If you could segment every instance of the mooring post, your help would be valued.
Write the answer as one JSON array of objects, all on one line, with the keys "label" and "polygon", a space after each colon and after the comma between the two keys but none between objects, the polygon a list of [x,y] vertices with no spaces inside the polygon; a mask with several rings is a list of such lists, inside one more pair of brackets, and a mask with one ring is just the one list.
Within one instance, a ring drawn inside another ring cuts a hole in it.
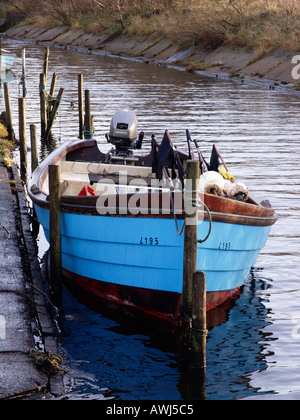
[{"label": "mooring post", "polygon": [[43,73],[45,76],[45,85],[47,81],[48,66],[49,56],[49,47],[46,47],[45,50],[44,62],[43,67]]},{"label": "mooring post", "polygon": [[83,74],[79,74],[78,77],[78,101],[79,121],[79,139],[83,139],[84,137],[83,129],[84,123],[83,103]]},{"label": "mooring post", "polygon": [[25,47],[22,51],[22,80],[23,98],[27,97],[26,96],[26,62],[26,51]]},{"label": "mooring post", "polygon": [[197,256],[197,240],[198,218],[198,210],[196,204],[199,175],[199,162],[195,160],[188,160],[187,165],[185,191],[185,224],[184,247],[183,276],[183,286],[182,307],[186,313],[191,314],[192,308],[192,284],[193,275],[196,270]]},{"label": "mooring post", "polygon": [[7,82],[5,82],[4,85],[5,104],[6,118],[6,122],[9,139],[9,140],[14,141],[15,139],[14,131],[13,128],[11,110],[10,101],[9,90],[9,86]]},{"label": "mooring post", "polygon": [[20,152],[20,167],[21,177],[23,181],[26,180],[27,170],[27,153],[26,132],[26,126],[25,105],[25,98],[19,98],[18,102],[19,104],[19,130]]},{"label": "mooring post", "polygon": [[47,114],[49,120],[54,104],[53,106],[53,101],[52,99],[54,96],[55,89],[57,77],[57,75],[54,71],[52,78],[49,95],[50,96],[50,100],[48,101],[47,108]]},{"label": "mooring post", "polygon": [[41,75],[40,73],[40,105],[41,125],[41,137],[43,138],[45,134],[47,127],[47,115],[46,96],[46,95],[45,74],[44,76],[43,72]]},{"label": "mooring post", "polygon": [[206,331],[207,326],[206,307],[206,278],[205,274],[201,271],[196,271],[193,275],[193,281],[192,288],[193,292],[192,313],[192,327],[200,331]]},{"label": "mooring post", "polygon": [[50,218],[50,268],[51,282],[53,299],[59,306],[61,302],[62,288],[62,276],[61,253],[61,218],[60,195],[60,167],[57,165],[49,165],[49,196]]},{"label": "mooring post", "polygon": [[30,127],[31,148],[31,169],[33,173],[36,168],[37,168],[38,164],[38,155],[37,136],[37,130],[35,125],[31,124]]},{"label": "mooring post", "polygon": [[44,137],[43,138],[44,141],[47,141],[51,130],[53,125],[59,108],[64,91],[64,87],[59,90],[59,92],[52,110]]},{"label": "mooring post", "polygon": [[85,122],[84,137],[85,139],[89,139],[92,138],[91,129],[92,129],[91,118],[90,99],[90,92],[89,90],[85,90],[85,113],[84,124]]},{"label": "mooring post", "polygon": [[193,275],[192,292],[193,296],[192,303],[192,321],[191,342],[191,346],[196,355],[197,366],[202,368],[206,368],[206,341],[207,333],[206,290],[206,278],[204,273],[200,271],[196,271]]}]

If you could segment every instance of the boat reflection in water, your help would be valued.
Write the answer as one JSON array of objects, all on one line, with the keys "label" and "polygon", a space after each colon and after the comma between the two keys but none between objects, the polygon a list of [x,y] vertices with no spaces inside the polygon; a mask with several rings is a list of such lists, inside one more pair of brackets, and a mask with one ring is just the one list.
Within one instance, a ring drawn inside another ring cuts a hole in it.
[{"label": "boat reflection in water", "polygon": [[95,399],[109,398],[151,400],[178,400],[228,399],[239,398],[255,395],[258,390],[252,388],[249,382],[251,373],[255,371],[264,371],[267,367],[262,342],[266,341],[263,330],[268,324],[266,320],[267,311],[260,296],[256,296],[256,290],[264,290],[267,286],[259,270],[252,270],[240,296],[208,312],[207,365],[206,372],[196,367],[197,363],[196,357],[181,338],[181,331],[172,324],[158,320],[134,309],[116,304],[72,287],[72,293],[65,289],[63,301],[64,314],[61,326],[63,345],[69,357],[70,373],[73,378],[73,386],[70,398],[81,398],[92,393]]}]

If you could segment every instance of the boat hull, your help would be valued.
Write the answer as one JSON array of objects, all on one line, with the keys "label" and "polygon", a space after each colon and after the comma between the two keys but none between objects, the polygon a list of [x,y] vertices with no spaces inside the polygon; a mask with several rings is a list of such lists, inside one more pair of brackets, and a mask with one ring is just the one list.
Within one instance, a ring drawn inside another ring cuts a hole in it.
[{"label": "boat hull", "polygon": [[[75,295],[80,297],[83,293],[87,292],[95,297],[102,298],[118,304],[140,310],[150,315],[170,321],[174,321],[177,319],[181,302],[181,294],[177,293],[157,290],[143,289],[137,287],[123,286],[92,279],[72,273],[67,270],[63,269],[64,280],[66,284]],[[227,300],[235,298],[240,293],[240,288],[216,292],[207,292],[207,310],[210,310],[220,305]],[[99,306],[101,305],[101,301],[99,301]]]},{"label": "boat hull", "polygon": [[[183,259],[184,235],[177,235],[173,219],[133,217],[89,215],[62,212],[61,219],[62,241],[62,263],[64,274],[69,284],[76,284],[92,293],[113,301],[138,308],[164,318],[177,319],[183,285]],[[210,236],[206,242],[198,245],[197,268],[205,273],[207,288],[207,310],[211,309],[234,295],[244,284],[251,268],[254,264],[261,249],[265,244],[272,226],[251,226],[227,223],[213,222]],[[46,237],[49,241],[49,210],[35,205],[38,218],[45,231]],[[198,222],[198,239],[206,236],[210,223],[204,220]],[[184,220],[178,220],[180,230]]]},{"label": "boat hull", "polygon": [[[70,286],[76,285],[89,291],[93,294],[132,307],[138,308],[157,316],[173,320],[177,318],[183,290],[184,236],[176,234],[182,230],[186,212],[184,193],[162,189],[152,191],[153,170],[151,166],[155,159],[153,152],[138,159],[133,166],[120,164],[107,163],[107,157],[99,151],[96,140],[74,140],[61,145],[42,162],[32,175],[28,184],[28,191],[34,205],[39,222],[43,227],[49,242],[49,165],[61,165],[61,242],[63,271]],[[244,284],[248,275],[267,239],[272,225],[276,222],[277,216],[266,199],[260,206],[250,198],[243,202],[212,194],[204,194],[203,200],[208,210],[198,209],[198,240],[206,238],[210,229],[207,240],[198,243],[196,269],[206,274],[207,306],[208,311],[233,296]],[[80,196],[81,188],[87,185],[95,186],[95,196]],[[147,187],[146,192],[136,187],[141,179]],[[119,176],[125,172],[126,182]],[[184,162],[189,156],[181,154]],[[102,180],[107,187],[103,191]],[[92,162],[97,162],[95,168]]]}]

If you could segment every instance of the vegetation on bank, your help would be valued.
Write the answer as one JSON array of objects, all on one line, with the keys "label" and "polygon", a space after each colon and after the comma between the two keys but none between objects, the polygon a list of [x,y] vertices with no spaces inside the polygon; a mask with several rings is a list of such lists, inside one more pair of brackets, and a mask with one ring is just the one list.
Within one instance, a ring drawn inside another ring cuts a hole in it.
[{"label": "vegetation on bank", "polygon": [[6,128],[4,124],[0,122],[0,153],[2,156],[2,160],[6,167],[11,167],[14,161],[11,157],[13,151],[16,145],[15,142],[8,140],[8,133]]},{"label": "vegetation on bank", "polygon": [[299,51],[300,47],[300,0],[294,0],[84,0],[2,0],[2,5],[11,12],[18,12],[27,23],[34,23],[42,26],[60,24],[93,32],[105,32],[110,35],[123,30],[128,36],[137,35],[163,37],[184,47],[195,43],[204,48],[215,48],[221,45],[241,46],[250,48],[262,55],[276,49]]}]

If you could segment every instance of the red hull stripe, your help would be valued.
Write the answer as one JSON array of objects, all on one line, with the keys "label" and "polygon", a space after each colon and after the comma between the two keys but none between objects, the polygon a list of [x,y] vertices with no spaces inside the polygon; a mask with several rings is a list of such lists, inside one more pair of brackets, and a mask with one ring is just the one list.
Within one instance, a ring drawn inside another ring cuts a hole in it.
[{"label": "red hull stripe", "polygon": [[[63,268],[63,272],[67,285],[72,289],[83,289],[94,295],[114,302],[120,304],[139,309],[154,316],[169,320],[176,320],[178,316],[181,298],[181,294],[173,292],[146,289],[109,283],[87,278],[73,273]],[[227,300],[236,296],[240,288],[231,290],[216,292],[207,292],[207,311],[220,305]]]}]

